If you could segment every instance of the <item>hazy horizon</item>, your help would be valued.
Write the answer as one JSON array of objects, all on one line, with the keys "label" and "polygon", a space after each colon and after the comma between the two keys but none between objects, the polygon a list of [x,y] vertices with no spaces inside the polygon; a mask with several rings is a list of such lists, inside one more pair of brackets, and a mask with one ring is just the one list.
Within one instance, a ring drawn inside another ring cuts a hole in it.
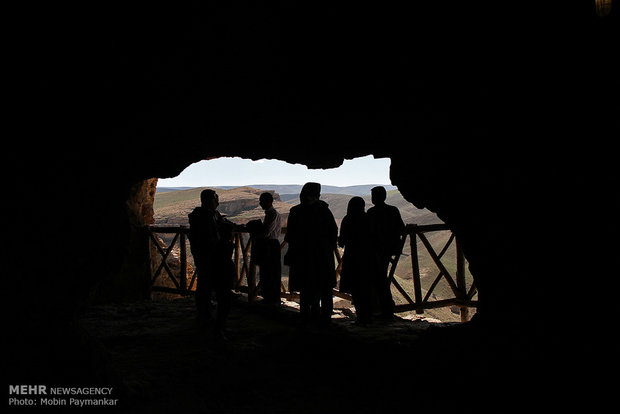
[{"label": "hazy horizon", "polygon": [[[158,182],[157,188],[176,188],[191,189],[204,187],[213,188],[230,188],[249,187],[272,186],[279,186],[283,187],[292,186],[302,186],[306,183],[286,183],[282,184],[276,183],[258,183],[235,185],[209,185],[187,186],[172,186],[166,185],[161,187]],[[339,188],[356,187],[376,185],[378,186],[397,187],[392,184],[380,183],[369,183],[349,185],[333,185],[320,183],[322,187],[335,187]]]},{"label": "hazy horizon", "polygon": [[[371,183],[366,184],[347,186],[341,186],[321,185],[321,193],[336,195],[345,194],[355,196],[362,196],[369,195],[372,187],[379,186],[384,186],[387,191],[397,190],[397,187],[390,184],[382,184]],[[263,191],[273,191],[282,196],[298,195],[301,191],[303,184],[287,184],[283,185],[275,184],[247,184],[240,186],[208,186],[206,187],[225,191],[245,187],[257,189]],[[176,187],[169,187],[157,186],[156,193],[168,193],[178,191],[191,191],[202,187],[190,187],[186,186]]]},{"label": "hazy horizon", "polygon": [[291,164],[280,160],[264,159],[255,161],[236,157],[232,158],[228,157],[200,161],[189,166],[176,177],[168,178],[159,178],[157,187],[218,187],[229,186],[233,187],[255,185],[247,182],[264,183],[259,185],[301,185],[310,181],[318,182],[325,186],[343,187],[374,184],[379,185],[392,185],[389,176],[390,158],[380,158],[376,159],[372,156],[367,156],[345,161],[340,167],[329,169],[312,169],[300,164]]}]

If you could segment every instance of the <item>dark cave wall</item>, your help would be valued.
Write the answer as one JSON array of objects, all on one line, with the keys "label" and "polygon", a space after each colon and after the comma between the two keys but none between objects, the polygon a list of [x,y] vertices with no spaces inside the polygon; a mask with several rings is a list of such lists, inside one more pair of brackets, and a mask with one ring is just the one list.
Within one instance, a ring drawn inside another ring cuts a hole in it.
[{"label": "dark cave wall", "polygon": [[128,199],[125,204],[125,210],[128,217],[128,224],[129,232],[124,252],[122,252],[122,262],[118,270],[110,273],[107,277],[94,286],[88,298],[88,304],[94,304],[116,302],[127,302],[150,299],[150,281],[149,270],[151,266],[150,255],[156,252],[151,252],[149,235],[144,227],[154,223],[154,211],[153,206],[157,183],[157,178],[152,178],[135,183],[130,189]]},{"label": "dark cave wall", "polygon": [[[533,317],[544,321],[539,331],[548,328],[558,306],[574,293],[570,275],[588,275],[593,246],[575,243],[575,221],[583,223],[581,210],[591,208],[605,234],[615,228],[615,156],[608,145],[617,138],[617,80],[604,76],[619,71],[612,59],[612,33],[617,13],[603,20],[595,17],[590,2],[530,6],[522,2],[481,4],[430,2],[411,8],[303,4],[269,5],[248,2],[226,7],[205,3],[171,7],[110,5],[63,25],[63,10],[42,6],[30,12],[24,39],[24,87],[19,102],[29,109],[28,134],[43,137],[35,146],[25,139],[9,151],[9,166],[32,163],[41,181],[34,184],[30,176],[16,176],[19,200],[15,205],[16,263],[25,263],[10,294],[12,345],[19,354],[40,355],[19,375],[56,375],[55,362],[39,350],[63,337],[62,355],[71,355],[75,317],[104,281],[124,282],[123,272],[140,268],[140,205],[132,202],[145,179],[175,176],[192,162],[216,156],[268,157],[322,168],[339,166],[343,159],[368,154],[392,158],[391,177],[408,201],[436,212],[459,236],[480,289],[481,315],[493,320],[520,322]],[[128,297],[141,296],[136,289]]]}]

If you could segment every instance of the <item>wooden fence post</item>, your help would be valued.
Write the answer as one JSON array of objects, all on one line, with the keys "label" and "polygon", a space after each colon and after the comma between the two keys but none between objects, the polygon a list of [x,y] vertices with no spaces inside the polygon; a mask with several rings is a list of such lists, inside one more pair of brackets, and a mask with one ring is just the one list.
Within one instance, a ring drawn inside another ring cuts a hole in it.
[{"label": "wooden fence post", "polygon": [[186,239],[186,235],[182,227],[180,230],[180,275],[179,273],[180,281],[180,289],[184,291],[187,290],[187,262]]},{"label": "wooden fence post", "polygon": [[257,293],[257,284],[256,280],[257,266],[252,259],[251,248],[253,241],[251,236],[248,241],[247,248],[249,252],[249,269],[247,274],[248,296],[248,301],[252,302],[256,299]]},{"label": "wooden fence post", "polygon": [[241,233],[235,233],[235,238],[234,261],[236,273],[236,279],[234,285],[236,290],[240,283],[241,279],[241,275],[240,262],[241,256],[240,252],[242,248],[240,238],[242,237]]},{"label": "wooden fence post", "polygon": [[[459,294],[459,299],[465,300],[467,296],[467,291],[465,275],[465,260],[461,245],[460,244],[458,239],[456,239],[456,254],[457,264],[456,275],[457,283]],[[466,322],[469,318],[469,308],[466,306],[461,306],[460,309],[461,322]]]},{"label": "wooden fence post", "polygon": [[147,260],[145,272],[145,289],[144,294],[146,299],[151,299],[153,270],[153,267],[151,251],[151,232],[150,228],[146,227],[144,234],[146,239],[146,252]]},{"label": "wooden fence post", "polygon": [[[410,244],[411,256],[413,279],[414,294],[415,304],[418,307],[422,305],[421,278],[419,267],[417,247],[417,235],[416,226],[412,225],[413,229],[410,234]],[[421,314],[425,311],[421,308],[417,308],[416,311],[417,314]]]}]

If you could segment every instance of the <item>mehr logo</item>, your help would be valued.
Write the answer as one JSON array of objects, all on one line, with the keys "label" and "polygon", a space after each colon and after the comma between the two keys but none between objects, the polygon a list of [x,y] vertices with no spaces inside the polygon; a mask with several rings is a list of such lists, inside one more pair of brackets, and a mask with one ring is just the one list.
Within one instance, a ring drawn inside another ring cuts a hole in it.
[{"label": "mehr logo", "polygon": [[110,398],[113,391],[112,387],[48,387],[45,385],[9,385],[9,391],[8,406],[77,406],[81,407],[88,406],[116,406],[118,402],[118,398]]},{"label": "mehr logo", "polygon": [[47,387],[44,385],[9,385],[9,395],[17,394],[18,395],[47,395]]}]

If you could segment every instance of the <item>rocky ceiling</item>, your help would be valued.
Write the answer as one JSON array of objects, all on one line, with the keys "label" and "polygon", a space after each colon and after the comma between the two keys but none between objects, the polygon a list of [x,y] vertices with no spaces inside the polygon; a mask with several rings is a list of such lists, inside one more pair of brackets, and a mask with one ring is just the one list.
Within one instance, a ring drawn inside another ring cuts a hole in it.
[{"label": "rocky ceiling", "polygon": [[140,270],[140,216],[131,208],[146,178],[175,176],[193,162],[210,157],[275,158],[316,168],[336,167],[344,159],[369,154],[392,158],[391,179],[409,201],[434,211],[451,226],[463,244],[480,292],[480,315],[490,321],[519,326],[534,315],[537,322],[527,335],[545,335],[561,308],[576,294],[568,276],[596,277],[588,272],[596,253],[586,245],[574,242],[574,229],[566,223],[583,222],[585,216],[601,223],[615,218],[615,156],[607,145],[618,137],[617,102],[618,81],[610,75],[620,72],[610,56],[612,32],[617,14],[597,18],[591,2],[534,7],[523,2],[416,2],[416,7],[343,5],[291,1],[284,4],[249,2],[221,5],[208,1],[161,7],[147,2],[63,9],[63,5],[44,5],[29,11],[19,34],[23,84],[18,102],[28,113],[20,131],[25,136],[10,150],[8,164],[19,189],[12,216],[18,225],[15,256],[21,268],[11,290],[16,348],[28,341],[46,345],[62,331],[67,343],[76,339],[71,322],[94,288],[122,271],[135,276]]}]

